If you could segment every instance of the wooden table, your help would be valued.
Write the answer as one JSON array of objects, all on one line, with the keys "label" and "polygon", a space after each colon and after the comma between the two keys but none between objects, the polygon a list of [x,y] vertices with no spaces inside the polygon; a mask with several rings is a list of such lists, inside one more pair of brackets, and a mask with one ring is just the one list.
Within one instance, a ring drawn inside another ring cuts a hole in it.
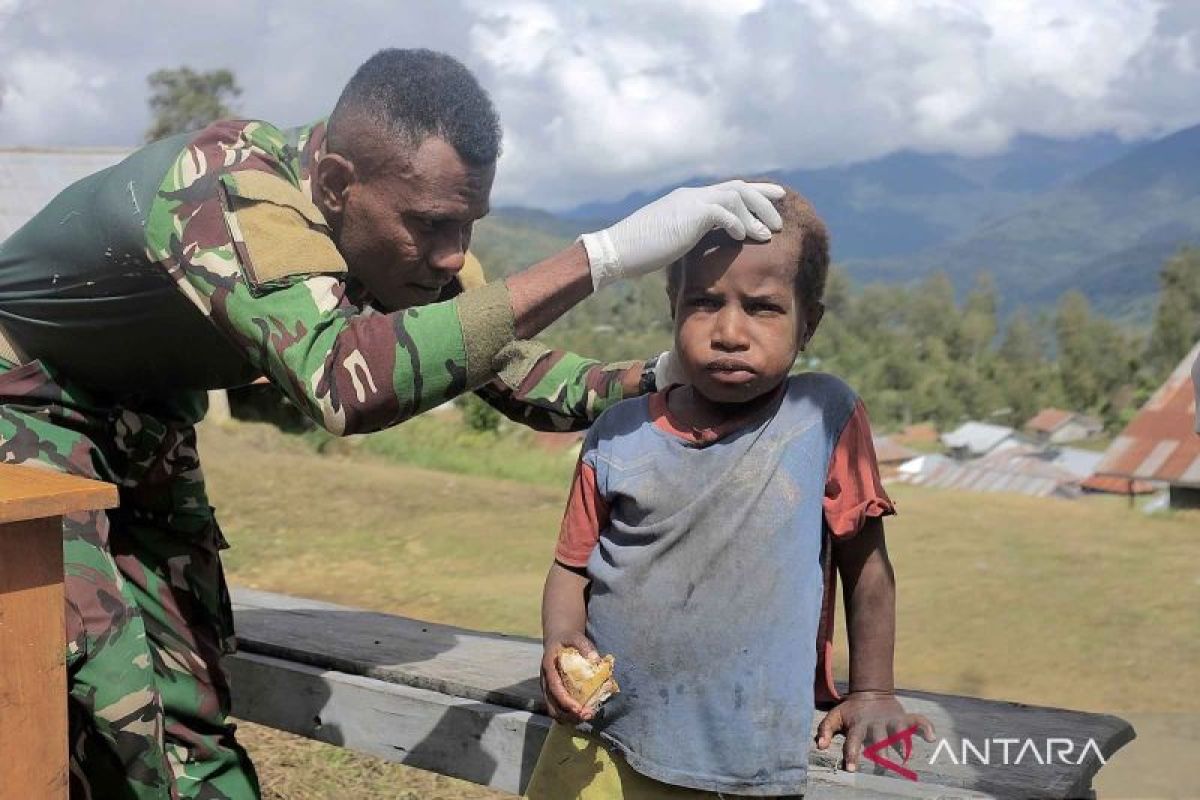
[{"label": "wooden table", "polygon": [[0,464],[0,798],[64,798],[68,792],[67,693],[65,672],[62,515],[117,506],[117,487],[40,468]]}]

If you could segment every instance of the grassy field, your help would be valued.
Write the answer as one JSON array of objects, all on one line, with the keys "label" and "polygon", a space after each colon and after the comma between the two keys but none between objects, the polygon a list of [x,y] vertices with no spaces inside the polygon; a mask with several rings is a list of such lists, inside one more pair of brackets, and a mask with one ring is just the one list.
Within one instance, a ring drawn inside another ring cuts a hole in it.
[{"label": "grassy field", "polygon": [[[1140,734],[1100,775],[1102,797],[1200,797],[1200,778],[1187,770],[1200,743],[1200,514],[1178,513],[1148,517],[1112,497],[1069,501],[930,490],[892,486],[901,514],[889,523],[889,546],[899,579],[897,679],[900,686],[1115,713],[1133,721]],[[311,442],[257,424],[204,429],[200,443],[212,497],[233,548],[225,556],[231,583],[478,628],[536,635],[540,588],[561,514],[564,491],[556,482],[562,454],[545,475],[531,472],[524,483],[399,465],[384,443],[314,449]],[[503,796],[474,786],[382,762],[248,725],[245,740],[260,767],[268,796],[280,798],[444,798],[456,800]]]}]

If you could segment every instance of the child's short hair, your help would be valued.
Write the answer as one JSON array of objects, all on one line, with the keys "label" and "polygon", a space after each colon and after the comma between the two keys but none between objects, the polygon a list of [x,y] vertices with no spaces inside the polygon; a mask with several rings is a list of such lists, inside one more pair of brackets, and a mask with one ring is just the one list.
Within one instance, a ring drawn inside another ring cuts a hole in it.
[{"label": "child's short hair", "polygon": [[[809,201],[791,188],[784,186],[785,196],[773,202],[783,220],[782,230],[774,234],[774,239],[795,248],[797,269],[795,283],[797,295],[806,306],[811,308],[822,301],[829,265],[829,240],[827,228]],[[684,263],[699,249],[699,245],[683,257],[670,265],[667,272],[667,292],[673,301],[681,287]]]}]

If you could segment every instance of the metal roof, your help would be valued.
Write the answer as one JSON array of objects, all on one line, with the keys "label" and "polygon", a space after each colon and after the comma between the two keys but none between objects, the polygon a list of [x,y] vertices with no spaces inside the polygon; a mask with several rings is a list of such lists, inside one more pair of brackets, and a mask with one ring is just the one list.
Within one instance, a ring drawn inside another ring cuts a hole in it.
[{"label": "metal roof", "polygon": [[874,436],[873,441],[877,463],[886,464],[902,462],[913,458],[920,453],[899,443],[889,436]]},{"label": "metal roof", "polygon": [[1028,430],[1051,433],[1066,423],[1074,416],[1073,412],[1055,408],[1044,408],[1025,423],[1024,428]]},{"label": "metal roof", "polygon": [[8,237],[39,211],[60,191],[79,179],[117,163],[132,151],[127,149],[0,149],[0,242]]},{"label": "metal roof", "polygon": [[1196,403],[1195,391],[1191,378],[1191,368],[1200,354],[1199,341],[1110,446],[1096,469],[1098,474],[1138,479],[1163,481],[1176,485],[1200,488],[1200,437],[1194,430]]},{"label": "metal roof", "polygon": [[1003,443],[1010,437],[1016,439],[1016,431],[1010,427],[972,421],[968,421],[952,431],[942,435],[941,440],[944,445],[952,450],[965,449],[971,453],[977,455],[988,453]]},{"label": "metal roof", "polygon": [[1102,452],[1070,447],[1056,447],[1046,451],[1048,458],[1054,465],[1071,473],[1081,480],[1092,476],[1103,457]]},{"label": "metal roof", "polygon": [[1040,448],[1025,446],[1015,446],[994,452],[982,458],[969,461],[956,461],[942,457],[925,456],[902,465],[897,478],[903,482],[935,488],[948,488],[988,492],[1011,492],[1035,496],[1078,497],[1080,478],[1052,462],[1052,453]]}]

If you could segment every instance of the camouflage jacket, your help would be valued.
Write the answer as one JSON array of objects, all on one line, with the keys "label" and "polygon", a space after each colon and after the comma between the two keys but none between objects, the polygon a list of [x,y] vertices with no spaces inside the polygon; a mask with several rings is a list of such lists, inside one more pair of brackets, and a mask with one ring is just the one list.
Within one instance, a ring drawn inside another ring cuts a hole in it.
[{"label": "camouflage jacket", "polygon": [[[101,250],[104,237],[83,229],[74,239],[88,242],[86,255],[57,261],[109,261],[107,279],[76,282],[101,301],[106,286],[117,285],[114,263],[124,263],[129,276],[142,269],[156,273],[161,300],[144,299],[137,307],[159,315],[158,328],[116,328],[114,341],[138,340],[132,354],[144,351],[146,379],[169,391],[234,385],[262,373],[313,419],[336,434],[362,433],[391,426],[471,389],[511,417],[533,427],[558,430],[582,427],[636,383],[643,361],[608,365],[514,338],[514,318],[504,282],[458,287],[433,304],[384,314],[364,304],[311,193],[312,171],[324,147],[324,122],[286,132],[261,121],[219,121],[197,133],[151,145],[127,159],[130,165],[157,146],[160,167],[142,167],[142,176],[166,173],[152,194],[116,168],[99,189],[68,189],[42,213],[42,237],[20,231],[0,247],[0,278],[8,264],[34,264],[78,223],[88,224],[96,197],[104,197],[114,225],[141,236],[141,254],[123,243]],[[51,353],[82,352],[104,338],[103,322],[95,321],[95,336],[77,335]],[[0,279],[0,318],[12,330],[16,315],[8,315]],[[78,358],[84,371],[103,361],[102,355]],[[28,353],[47,361],[46,348],[33,346]],[[174,366],[188,362],[176,381]],[[141,226],[122,220],[136,216]]]}]

